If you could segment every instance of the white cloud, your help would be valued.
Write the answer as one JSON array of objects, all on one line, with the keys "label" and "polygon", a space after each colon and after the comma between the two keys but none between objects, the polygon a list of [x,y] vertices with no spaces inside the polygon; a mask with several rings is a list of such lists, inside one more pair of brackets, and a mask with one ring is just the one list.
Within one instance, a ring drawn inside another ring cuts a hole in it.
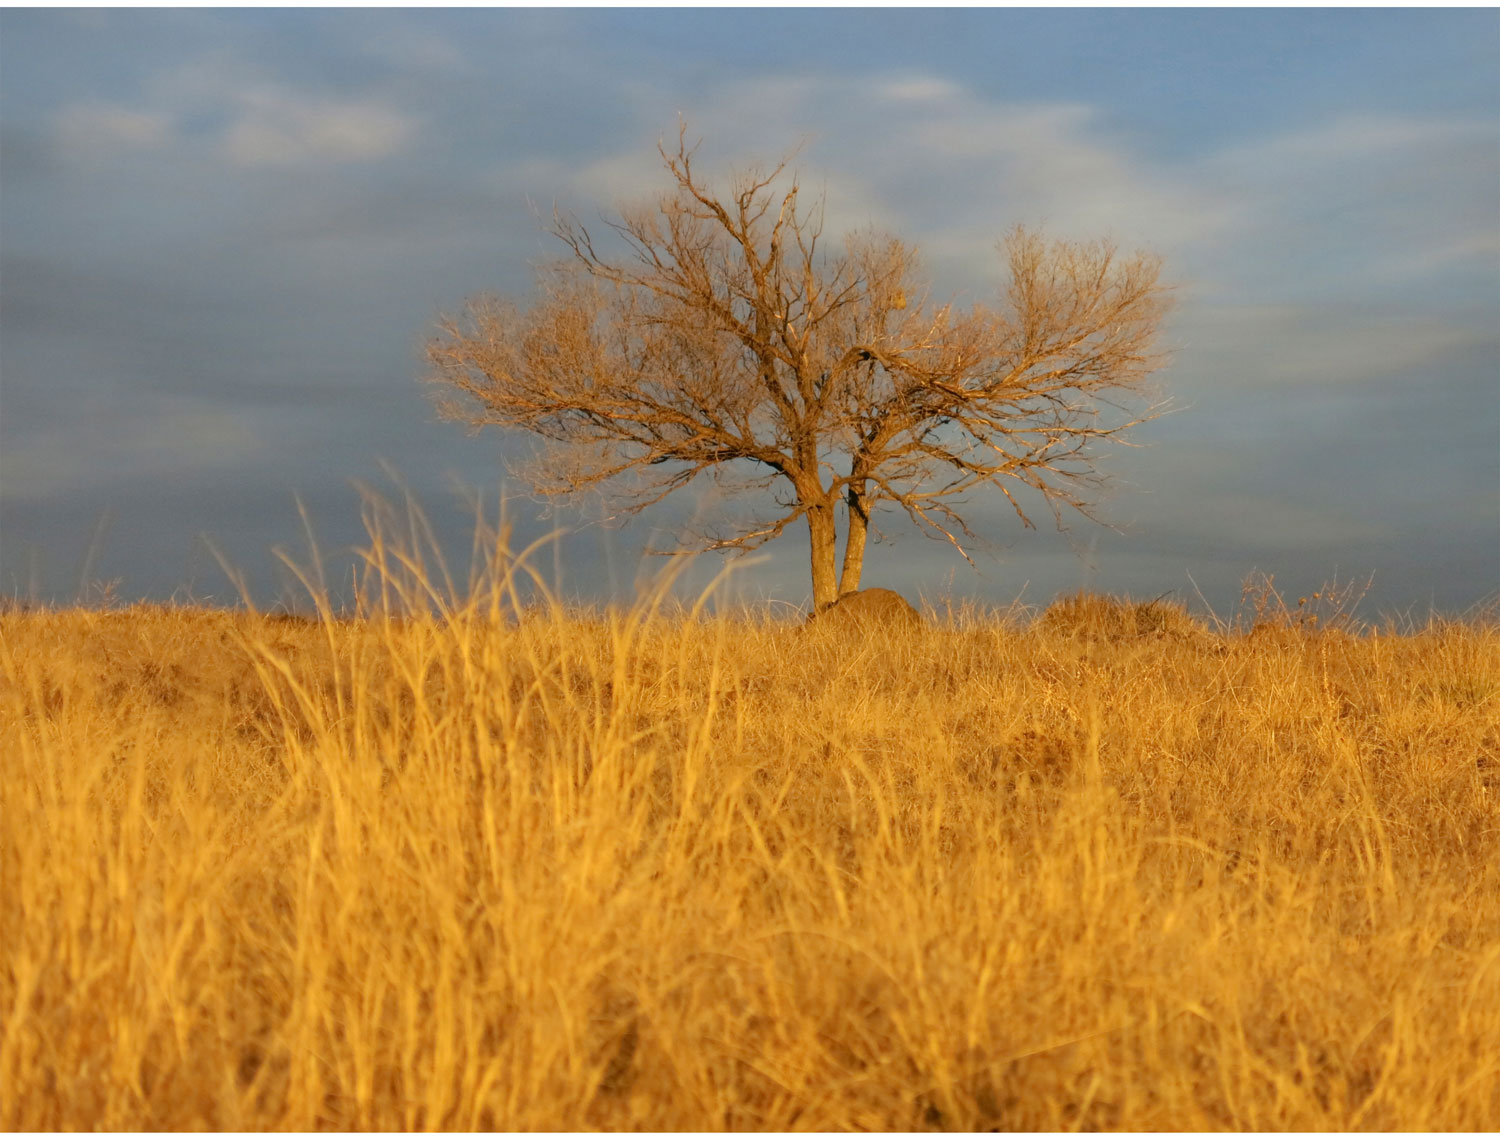
[{"label": "white cloud", "polygon": [[442,74],[448,78],[457,73],[469,73],[475,69],[468,58],[451,40],[433,31],[419,19],[400,19],[393,24],[383,26],[360,37],[359,47],[369,57],[405,70]]},{"label": "white cloud", "polygon": [[[1219,387],[1260,388],[1277,399],[1299,389],[1354,394],[1365,381],[1407,374],[1437,375],[1496,339],[1492,324],[1473,320],[1475,308],[1494,312],[1494,294],[1452,300],[1456,272],[1500,270],[1500,153],[1492,126],[1462,120],[1364,115],[1338,118],[1209,151],[1163,158],[1143,151],[1110,127],[1100,110],[1075,103],[998,103],[937,75],[902,74],[862,78],[771,76],[722,84],[690,109],[689,140],[704,138],[697,165],[719,187],[728,170],[775,159],[801,138],[809,141],[795,159],[809,203],[826,190],[828,238],[870,224],[897,232],[921,248],[939,300],[957,292],[987,300],[1004,275],[994,242],[1018,220],[1065,238],[1113,237],[1128,249],[1142,244],[1165,254],[1168,281],[1181,284],[1181,307],[1168,334],[1176,364],[1167,382],[1187,400]],[[670,146],[677,98],[644,82],[630,88],[640,127],[621,136],[611,153],[570,170],[553,160],[533,168],[526,189],[545,200],[562,185],[565,204],[584,213],[659,193],[669,186],[653,148],[664,129]],[[1338,432],[1338,410],[1309,409],[1304,431]]]},{"label": "white cloud", "polygon": [[[367,161],[394,156],[416,137],[420,119],[379,97],[330,98],[288,86],[262,68],[225,50],[194,57],[150,75],[134,105],[100,101],[79,102],[62,108],[51,120],[59,151],[76,160],[136,151],[167,149],[202,140],[222,158],[237,166],[286,166]],[[444,45],[433,39],[425,47],[430,67],[440,67]]]},{"label": "white cloud", "polygon": [[[939,299],[957,291],[988,298],[1003,275],[994,244],[1010,224],[1021,221],[1065,238],[1112,237],[1127,249],[1141,244],[1165,254],[1168,280],[1182,284],[1182,307],[1171,331],[1182,384],[1341,385],[1422,369],[1494,340],[1493,334],[1427,291],[1425,313],[1398,301],[1415,285],[1472,266],[1500,269],[1500,155],[1492,128],[1465,121],[1358,115],[1199,154],[1164,158],[1147,154],[1110,129],[1098,109],[1075,103],[997,103],[938,76],[904,73],[866,78],[767,76],[722,84],[691,109],[688,140],[705,140],[694,165],[718,188],[731,170],[773,161],[799,140],[808,141],[791,163],[801,176],[806,206],[826,193],[826,235],[834,241],[851,229],[872,225],[909,237],[923,251]],[[670,150],[678,97],[641,80],[629,88],[639,127],[622,134],[608,153],[574,165],[552,154],[507,164],[499,180],[530,193],[544,215],[552,197],[584,216],[669,189],[654,144],[664,136]],[[1493,297],[1469,298],[1469,308],[1493,303]]]},{"label": "white cloud", "polygon": [[267,69],[227,49],[195,55],[151,75],[144,88],[143,101],[165,119],[196,124],[193,132],[183,132],[186,140],[202,139],[222,158],[237,166],[282,166],[365,161],[393,156],[415,137],[419,119],[378,96],[332,98],[288,85]]},{"label": "white cloud", "polygon": [[916,117],[901,126],[892,142],[920,170],[931,171],[932,189],[944,206],[921,241],[936,266],[970,289],[980,290],[997,277],[994,243],[1011,224],[1021,222],[1062,238],[1112,238],[1127,247],[1145,246],[1165,253],[1173,263],[1191,246],[1216,239],[1239,224],[1242,210],[1168,166],[1154,166],[1131,154],[1124,145],[1104,138],[1094,111],[1077,105],[1000,106],[969,98],[960,110]]},{"label": "white cloud", "polygon": [[[775,160],[800,141],[806,143],[792,161],[807,191],[827,190],[826,232],[831,238],[870,225],[893,230],[919,244],[943,294],[959,289],[987,295],[998,279],[994,244],[1015,221],[1038,225],[1061,237],[1111,236],[1127,246],[1148,245],[1174,257],[1182,248],[1233,230],[1243,207],[1171,167],[1144,161],[1119,140],[1109,138],[1093,108],[1071,103],[996,103],[944,77],[909,73],[861,78],[774,75],[726,83],[690,108],[689,139],[704,139],[697,165],[717,183],[728,170]],[[680,109],[675,95],[636,89],[632,98],[642,127],[621,138],[615,153],[589,166],[573,184],[586,202],[606,205],[666,188],[653,145]]]},{"label": "white cloud", "polygon": [[1453,235],[1451,239],[1410,251],[1404,259],[1392,259],[1387,266],[1394,277],[1420,277],[1466,264],[1479,263],[1489,268],[1496,277],[1500,279],[1500,223],[1493,227],[1476,227],[1468,232]]},{"label": "white cloud", "polygon": [[634,204],[653,199],[669,187],[668,177],[659,156],[650,148],[640,148],[631,152],[616,154],[587,164],[567,178],[570,195],[576,195],[582,203],[596,204],[610,210],[622,205]]},{"label": "white cloud", "polygon": [[890,99],[904,101],[932,101],[958,98],[962,90],[955,84],[949,81],[933,77],[916,77],[910,79],[893,81],[884,85],[883,92]]},{"label": "white cloud", "polygon": [[170,142],[173,136],[173,123],[168,115],[133,109],[115,104],[100,102],[88,102],[65,107],[56,114],[53,123],[58,141],[64,151],[74,156],[91,157],[104,153],[159,148]]},{"label": "white cloud", "polygon": [[1324,384],[1350,384],[1420,369],[1464,349],[1495,341],[1495,332],[1436,318],[1374,307],[1300,304],[1200,307],[1193,315],[1188,350],[1197,370],[1209,372],[1218,381],[1304,386]]},{"label": "white cloud", "polygon": [[374,103],[336,102],[297,97],[279,89],[265,88],[243,94],[240,100],[245,109],[224,136],[224,152],[233,162],[243,165],[287,165],[314,162],[360,161],[387,157],[401,148],[414,134],[415,124],[411,117]]},{"label": "white cloud", "polygon": [[1279,288],[1307,293],[1363,291],[1378,285],[1402,285],[1466,262],[1500,271],[1500,151],[1493,124],[1401,117],[1350,116],[1301,131],[1224,149],[1187,172],[1242,204],[1243,222],[1223,260],[1242,281],[1264,292]]},{"label": "white cloud", "polygon": [[1425,119],[1397,116],[1382,118],[1366,115],[1351,115],[1302,130],[1229,148],[1221,156],[1243,166],[1252,164],[1278,170],[1294,162],[1310,160],[1319,163],[1366,157],[1374,157],[1477,141],[1494,143],[1494,128],[1491,124]]},{"label": "white cloud", "polygon": [[[858,78],[772,75],[724,84],[691,110],[690,133],[705,138],[704,170],[775,158],[800,138],[810,142],[796,158],[806,185],[827,178],[831,233],[872,221],[918,241],[939,279],[971,291],[995,280],[994,241],[1015,221],[1038,225],[1061,237],[1110,236],[1125,246],[1145,245],[1167,255],[1169,273],[1250,297],[1272,297],[1303,282],[1314,292],[1359,292],[1373,280],[1397,284],[1462,263],[1500,268],[1500,149],[1491,122],[1358,114],[1201,154],[1166,159],[1147,155],[1109,128],[1099,108],[1073,103],[1004,103],[993,101],[938,75],[906,73]],[[632,192],[662,188],[649,143],[676,107],[666,95],[636,92],[643,134],[621,139],[619,165],[612,159],[596,164],[596,172],[629,170]],[[612,180],[596,177],[580,188],[607,191]]]},{"label": "white cloud", "polygon": [[[838,239],[851,230],[871,227],[899,229],[904,218],[881,199],[878,183],[839,167],[806,160],[819,147],[809,131],[782,131],[774,116],[764,136],[747,137],[736,129],[721,127],[712,114],[690,119],[687,144],[704,143],[692,156],[694,175],[722,194],[728,192],[734,179],[751,172],[766,174],[802,139],[812,143],[795,154],[771,190],[784,194],[795,176],[799,178],[801,208],[808,212],[822,205],[825,235]],[[574,167],[550,157],[511,162],[497,172],[495,182],[526,192],[546,214],[554,197],[564,212],[575,211],[588,223],[599,212],[611,217],[621,207],[650,203],[673,186],[656,145],[675,155],[677,139],[671,132],[645,127],[614,153]],[[801,100],[817,96],[811,80],[770,84],[767,91],[740,92],[757,105],[781,105],[785,114],[795,116]]]}]

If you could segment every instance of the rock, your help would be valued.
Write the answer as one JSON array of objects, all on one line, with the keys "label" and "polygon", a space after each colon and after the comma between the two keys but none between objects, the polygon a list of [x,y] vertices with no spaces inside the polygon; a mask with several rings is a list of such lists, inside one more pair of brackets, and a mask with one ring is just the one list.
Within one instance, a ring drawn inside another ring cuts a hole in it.
[{"label": "rock", "polygon": [[809,616],[809,623],[816,622],[833,626],[851,625],[870,628],[907,627],[919,627],[925,623],[917,610],[898,593],[885,588],[872,588],[844,595],[818,613]]}]

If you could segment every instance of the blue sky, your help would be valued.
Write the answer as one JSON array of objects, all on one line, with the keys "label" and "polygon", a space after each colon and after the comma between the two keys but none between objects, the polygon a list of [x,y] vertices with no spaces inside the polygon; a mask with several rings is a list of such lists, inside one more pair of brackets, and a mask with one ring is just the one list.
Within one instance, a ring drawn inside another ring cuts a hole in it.
[{"label": "blue sky", "polygon": [[[0,11],[0,585],[6,594],[70,599],[86,579],[117,582],[120,596],[234,598],[201,538],[206,533],[268,599],[282,586],[270,546],[303,547],[294,494],[301,495],[327,554],[362,539],[355,479],[391,489],[381,463],[399,470],[461,562],[472,524],[457,486],[496,496],[510,442],[437,421],[421,384],[421,344],[436,316],[481,289],[525,294],[533,263],[559,252],[540,229],[555,203],[586,218],[664,187],[654,145],[686,116],[707,170],[775,159],[797,143],[803,183],[827,193],[829,232],[875,223],[918,244],[938,293],[985,300],[1000,283],[993,243],[1013,222],[1160,251],[1181,299],[1166,334],[1175,356],[1160,385],[1179,408],[1105,461],[1118,483],[1104,510],[1119,532],[1078,519],[1067,534],[1019,531],[999,496],[973,500],[969,516],[994,543],[976,570],[893,519],[867,559],[866,582],[918,594],[1039,602],[1080,586],[1234,608],[1246,573],[1269,572],[1295,597],[1333,578],[1374,576],[1367,612],[1461,611],[1500,588],[1500,13],[1490,10],[962,10],[58,11]],[[559,552],[565,590],[584,597],[629,592],[642,548],[714,502],[689,495],[621,530],[593,526],[597,504],[548,519],[524,496],[508,508],[520,539],[573,525]],[[805,540],[795,536],[735,577],[741,595],[806,602]],[[721,563],[705,557],[687,574],[687,589],[710,579]]]}]

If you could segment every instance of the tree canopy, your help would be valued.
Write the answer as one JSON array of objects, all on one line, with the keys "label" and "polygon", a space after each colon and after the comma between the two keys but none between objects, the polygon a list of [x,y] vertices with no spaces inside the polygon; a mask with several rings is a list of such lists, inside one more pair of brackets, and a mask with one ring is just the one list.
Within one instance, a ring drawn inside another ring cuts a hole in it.
[{"label": "tree canopy", "polygon": [[[1037,492],[1060,526],[1066,509],[1091,517],[1100,488],[1099,444],[1159,413],[1154,405],[1131,411],[1161,360],[1155,345],[1169,301],[1154,255],[1121,255],[1111,242],[1050,241],[1026,228],[1013,228],[997,246],[1008,279],[995,305],[934,303],[912,247],[892,236],[860,231],[828,250],[820,208],[803,209],[799,182],[781,165],[738,175],[727,193],[716,193],[693,166],[694,151],[680,134],[675,151],[659,148],[671,185],[658,199],[607,221],[613,254],[576,218],[555,217],[552,231],[565,247],[565,257],[539,269],[529,305],[493,296],[474,297],[460,315],[443,318],[428,345],[429,377],[445,391],[444,414],[470,424],[530,433],[549,445],[519,473],[540,494],[602,489],[625,511],[641,511],[707,473],[736,489],[777,491],[750,496],[754,513],[694,533],[698,548],[751,550],[803,520],[809,528],[814,606],[820,609],[859,587],[872,519],[879,508],[903,511],[922,531],[951,543],[965,557],[978,536],[964,516],[971,491],[989,487],[1004,495],[1022,524],[1031,528],[1033,509],[1013,493],[1022,486]],[[839,514],[846,530],[841,567],[836,557]]]}]

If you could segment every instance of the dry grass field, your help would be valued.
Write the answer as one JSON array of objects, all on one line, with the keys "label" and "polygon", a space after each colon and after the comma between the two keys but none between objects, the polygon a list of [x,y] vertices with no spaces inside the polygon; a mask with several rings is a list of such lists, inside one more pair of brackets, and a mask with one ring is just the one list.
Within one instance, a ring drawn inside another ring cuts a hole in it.
[{"label": "dry grass field", "polygon": [[506,621],[492,592],[436,618],[303,621],[182,607],[0,614],[0,1124],[9,1129],[590,1129],[955,1130],[1484,1129],[1500,1125],[1500,628],[1484,619],[1357,635],[1279,616],[1250,631],[1210,631],[1176,608],[1083,597],[1034,619],[965,616],[881,635],[681,612],[586,617],[543,607]]}]

